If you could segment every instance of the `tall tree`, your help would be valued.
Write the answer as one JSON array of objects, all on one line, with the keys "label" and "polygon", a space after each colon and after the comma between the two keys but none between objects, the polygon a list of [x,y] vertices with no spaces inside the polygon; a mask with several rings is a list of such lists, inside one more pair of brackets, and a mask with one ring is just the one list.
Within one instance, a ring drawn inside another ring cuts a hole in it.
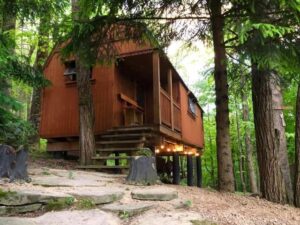
[{"label": "tall tree", "polygon": [[217,134],[216,138],[217,144],[218,172],[218,183],[220,191],[224,191],[233,192],[235,188],[234,185],[234,180],[233,167],[232,154],[230,146],[229,121],[228,93],[227,69],[226,60],[226,54],[224,42],[224,18],[222,14],[222,4],[221,0],[216,0],[212,1],[208,1],[208,7],[210,12],[212,33],[215,58],[214,57],[215,67],[214,75],[215,81],[216,105],[216,124]]},{"label": "tall tree", "polygon": [[300,207],[300,84],[298,87],[296,105],[296,120],[295,139],[295,176],[294,187],[295,205],[298,207]]},{"label": "tall tree", "polygon": [[[94,123],[94,113],[92,92],[90,79],[91,71],[89,64],[86,61],[84,57],[86,57],[82,54],[82,50],[89,48],[84,39],[79,39],[77,35],[81,32],[82,25],[80,25],[79,20],[86,19],[86,14],[81,11],[79,7],[79,0],[72,0],[72,10],[74,27],[73,34],[73,50],[75,55],[76,71],[76,76],[78,95],[80,132],[79,136],[80,150],[80,161],[81,165],[86,165],[91,163],[92,157],[95,150]],[[86,39],[91,38],[87,36]]]},{"label": "tall tree", "polygon": [[250,187],[250,191],[253,193],[258,193],[258,189],[257,185],[255,169],[253,157],[253,147],[251,139],[251,133],[249,127],[250,118],[249,111],[248,99],[246,91],[247,90],[246,85],[246,76],[245,74],[241,74],[240,90],[241,94],[242,106],[242,117],[245,124],[244,129],[244,139],[246,155],[247,164],[249,179]]}]

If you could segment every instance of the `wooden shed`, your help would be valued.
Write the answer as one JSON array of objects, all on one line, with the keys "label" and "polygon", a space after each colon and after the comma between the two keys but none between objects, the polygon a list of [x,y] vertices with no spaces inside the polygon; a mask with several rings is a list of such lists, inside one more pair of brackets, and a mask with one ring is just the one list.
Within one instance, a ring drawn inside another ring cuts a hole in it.
[{"label": "wooden shed", "polygon": [[[203,112],[194,95],[189,89],[164,53],[149,44],[138,44],[130,39],[125,41],[116,41],[115,46],[118,52],[116,60],[111,65],[98,65],[91,69],[91,80],[95,113],[95,125],[94,129],[97,145],[94,159],[103,162],[90,165],[90,168],[101,168],[110,167],[104,162],[109,159],[119,160],[125,158],[141,148],[147,147],[157,154],[162,155],[169,155],[174,153],[198,155],[204,145],[202,116]],[[52,85],[44,89],[42,95],[42,104],[40,128],[40,136],[48,140],[47,150],[51,152],[63,151],[69,154],[78,152],[79,145],[78,140],[79,129],[78,100],[76,82],[75,62],[71,60],[65,62],[61,59],[59,49],[56,49],[50,56],[45,65],[44,73],[46,78],[50,80]]]}]

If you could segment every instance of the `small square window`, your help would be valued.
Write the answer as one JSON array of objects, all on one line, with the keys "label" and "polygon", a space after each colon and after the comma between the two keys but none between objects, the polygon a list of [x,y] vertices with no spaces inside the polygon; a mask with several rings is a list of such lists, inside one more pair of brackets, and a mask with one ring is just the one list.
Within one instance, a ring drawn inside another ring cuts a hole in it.
[{"label": "small square window", "polygon": [[[76,64],[75,60],[71,60],[73,61],[68,61],[63,64],[65,64],[65,68],[64,75],[66,77],[66,81],[76,81],[77,79],[76,68]],[[90,69],[90,73],[89,75],[91,80],[92,78],[92,66]]]},{"label": "small square window", "polygon": [[69,61],[65,62],[65,67],[64,76],[66,77],[67,81],[76,81],[76,64],[74,59],[73,61]]},{"label": "small square window", "polygon": [[193,114],[195,117],[196,115],[196,104],[194,100],[190,95],[188,98],[188,108],[189,112]]}]

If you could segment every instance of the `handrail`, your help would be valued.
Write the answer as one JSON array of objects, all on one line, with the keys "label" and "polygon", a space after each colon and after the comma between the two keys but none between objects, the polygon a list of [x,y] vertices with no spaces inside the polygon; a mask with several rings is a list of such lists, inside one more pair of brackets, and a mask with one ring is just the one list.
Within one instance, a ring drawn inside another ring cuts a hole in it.
[{"label": "handrail", "polygon": [[162,88],[160,88],[160,92],[167,98],[169,99],[167,100],[171,100],[169,94]]}]

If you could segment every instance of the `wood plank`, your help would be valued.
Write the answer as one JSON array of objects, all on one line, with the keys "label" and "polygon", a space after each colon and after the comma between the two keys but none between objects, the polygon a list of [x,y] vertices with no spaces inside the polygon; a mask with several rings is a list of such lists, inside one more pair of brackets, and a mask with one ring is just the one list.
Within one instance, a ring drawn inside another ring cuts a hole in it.
[{"label": "wood plank", "polygon": [[139,148],[127,148],[115,147],[113,148],[97,148],[96,151],[99,152],[129,152],[138,151],[141,149]]},{"label": "wood plank", "polygon": [[143,137],[143,136],[147,137],[151,137],[152,135],[153,134],[145,133],[131,133],[133,134],[129,133],[130,134],[125,133],[123,134],[113,134],[107,135],[103,135],[100,137],[104,139],[113,138],[124,138],[122,139],[128,138]]},{"label": "wood plank", "polygon": [[129,156],[95,156],[91,158],[95,160],[100,160],[105,159],[103,160],[108,160],[113,159],[111,160],[116,159],[125,159],[127,160],[132,158]]},{"label": "wood plank", "polygon": [[169,69],[168,74],[168,85],[170,97],[170,101],[171,115],[171,129],[174,130],[174,118],[173,103],[173,86],[172,71],[173,70]]},{"label": "wood plank", "polygon": [[97,141],[96,144],[136,144],[144,142],[146,140],[116,140],[112,141]]},{"label": "wood plank", "polygon": [[143,108],[140,106],[139,106],[137,102],[126,95],[122,93],[119,94],[121,100],[125,101],[137,108],[143,111]]},{"label": "wood plank", "polygon": [[152,55],[153,73],[153,119],[154,124],[161,124],[160,107],[160,58],[159,53],[158,51],[154,51]]}]

